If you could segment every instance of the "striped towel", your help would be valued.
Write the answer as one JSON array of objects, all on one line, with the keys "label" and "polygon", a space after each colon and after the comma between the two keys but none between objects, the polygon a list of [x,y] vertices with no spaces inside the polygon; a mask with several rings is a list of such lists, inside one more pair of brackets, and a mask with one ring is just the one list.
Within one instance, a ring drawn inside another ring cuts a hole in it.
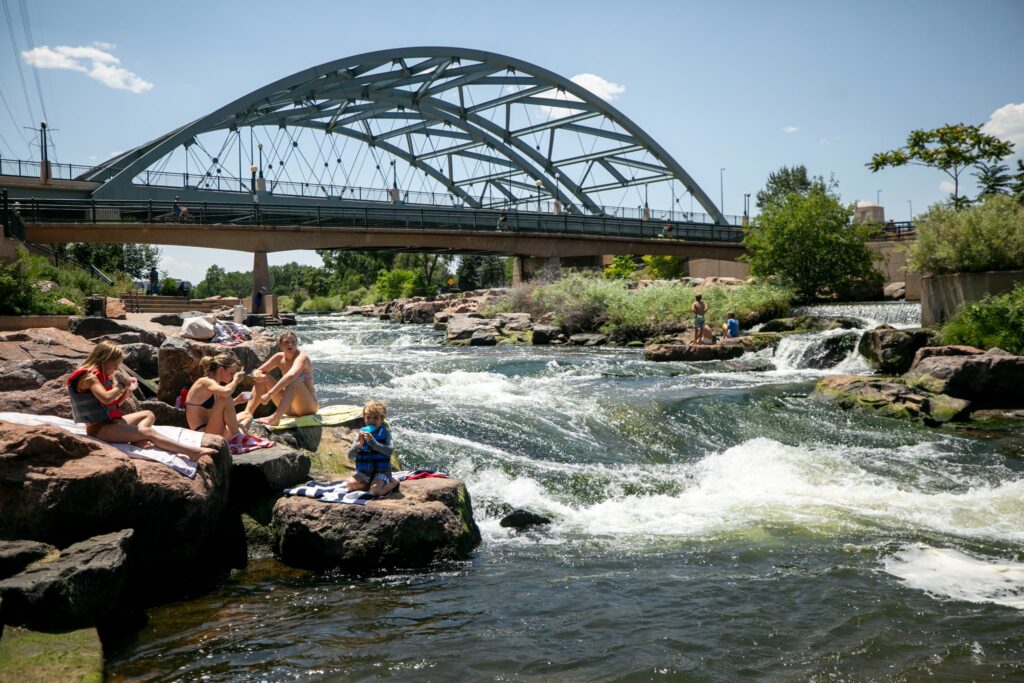
[{"label": "striped towel", "polygon": [[303,485],[283,490],[286,496],[301,496],[313,498],[321,501],[348,504],[363,505],[372,500],[379,498],[366,491],[348,491],[344,482],[322,482],[310,481]]}]

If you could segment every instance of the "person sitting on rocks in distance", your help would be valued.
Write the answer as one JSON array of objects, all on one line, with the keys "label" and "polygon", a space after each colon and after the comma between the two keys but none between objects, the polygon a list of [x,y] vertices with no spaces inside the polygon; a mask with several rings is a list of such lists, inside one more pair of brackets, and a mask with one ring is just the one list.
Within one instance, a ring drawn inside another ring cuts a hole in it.
[{"label": "person sitting on rocks in distance", "polygon": [[81,367],[69,376],[67,387],[75,422],[86,424],[86,433],[90,436],[112,443],[131,443],[139,445],[153,445],[166,451],[181,454],[194,461],[205,455],[212,456],[218,452],[214,449],[206,447],[190,448],[164,436],[152,428],[155,421],[154,412],[147,410],[123,415],[119,407],[130,395],[133,388],[131,383],[115,386],[114,379],[123,359],[124,353],[115,343],[105,340],[95,346]]},{"label": "person sitting on rocks in distance", "polygon": [[733,311],[729,311],[727,314],[727,320],[722,326],[723,336],[730,338],[739,337],[740,325]]},{"label": "person sitting on rocks in distance", "polygon": [[703,302],[701,294],[696,294],[694,302],[692,306],[692,310],[694,314],[694,335],[692,343],[697,344],[701,343],[701,338],[705,324],[705,316],[708,309],[707,305]]},{"label": "person sitting on rocks in distance", "polygon": [[[292,331],[286,331],[279,337],[278,344],[280,351],[253,372],[252,376],[256,383],[253,389],[253,396],[247,406],[247,412],[254,415],[257,406],[273,401],[276,407],[274,412],[271,416],[260,418],[256,421],[270,425],[277,425],[285,414],[295,417],[316,414],[319,409],[311,361],[306,353],[299,350],[297,337]],[[282,373],[281,380],[276,380],[267,373],[276,368]]]},{"label": "person sitting on rocks in distance", "polygon": [[346,484],[350,491],[369,491],[372,495],[381,496],[387,495],[398,486],[398,481],[392,477],[391,456],[394,451],[391,434],[386,422],[386,404],[379,401],[370,401],[363,408],[364,427],[356,434],[348,456],[354,460],[356,470]]},{"label": "person sitting on rocks in distance", "polygon": [[711,325],[705,324],[702,329],[702,334],[701,343],[706,345],[710,345],[717,344],[718,342],[714,335]]},{"label": "person sitting on rocks in distance", "polygon": [[194,382],[188,392],[185,402],[186,415],[190,429],[221,436],[228,440],[229,446],[247,445],[245,429],[252,420],[251,414],[244,412],[236,414],[235,407],[251,398],[251,394],[242,393],[236,398],[231,397],[239,383],[245,379],[245,373],[239,370],[239,362],[233,354],[224,353],[214,356],[205,356],[200,363],[201,377]]}]

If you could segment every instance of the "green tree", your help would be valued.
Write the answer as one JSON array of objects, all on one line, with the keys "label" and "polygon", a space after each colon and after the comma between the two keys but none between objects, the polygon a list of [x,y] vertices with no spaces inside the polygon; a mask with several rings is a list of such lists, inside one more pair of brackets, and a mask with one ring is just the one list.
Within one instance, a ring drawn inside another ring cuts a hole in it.
[{"label": "green tree", "polygon": [[608,266],[604,269],[603,274],[606,279],[625,279],[631,276],[636,271],[637,266],[632,255],[616,255]]},{"label": "green tree", "polygon": [[510,279],[506,274],[506,262],[511,260],[493,255],[482,256],[478,271],[479,281],[479,286],[483,288],[504,286],[510,283]]},{"label": "green tree", "polygon": [[791,167],[783,166],[777,171],[770,172],[765,188],[759,191],[756,196],[756,206],[762,210],[770,203],[784,198],[791,193],[805,195],[811,190],[812,181],[808,174],[807,169],[803,164]]},{"label": "green tree", "polygon": [[916,165],[939,169],[948,175],[954,183],[954,190],[951,196],[952,205],[959,210],[968,204],[966,198],[960,196],[959,187],[960,174],[966,169],[981,163],[997,163],[1012,152],[1014,144],[981,132],[980,126],[959,123],[946,125],[933,130],[912,130],[904,147],[875,154],[867,165],[874,173],[884,168]]},{"label": "green tree", "polygon": [[675,279],[686,275],[688,271],[688,265],[687,260],[681,257],[673,256],[644,256],[643,260],[646,264],[647,270],[651,277],[655,279]]},{"label": "green tree", "polygon": [[479,271],[482,264],[482,256],[466,254],[461,256],[455,275],[457,283],[459,288],[465,291],[474,290],[480,288],[480,278]]},{"label": "green tree", "polygon": [[975,166],[976,171],[974,175],[980,188],[979,199],[996,194],[1010,194],[1013,178],[1009,172],[1009,167],[1003,164],[990,164],[980,163]]},{"label": "green tree", "polygon": [[841,204],[837,195],[818,177],[806,195],[794,192],[777,201],[770,202],[745,233],[744,242],[752,274],[756,276],[774,276],[784,285],[790,287],[805,301],[825,294],[843,294],[859,286],[881,284],[881,274],[873,267],[874,256],[867,246],[872,228],[850,222],[855,207]]},{"label": "green tree", "polygon": [[150,267],[159,263],[161,253],[158,248],[144,244],[110,244],[72,243],[59,250],[63,254],[81,264],[94,266],[108,275],[115,272],[124,272],[136,278],[143,277]]},{"label": "green tree", "polygon": [[1011,189],[1012,194],[1017,198],[1018,202],[1024,205],[1024,160],[1017,159],[1017,172],[1013,177],[1013,181]]},{"label": "green tree", "polygon": [[376,282],[378,300],[383,301],[391,300],[403,297],[407,287],[411,288],[414,279],[417,274],[413,271],[395,268],[391,270],[382,270],[378,275]]},{"label": "green tree", "polygon": [[345,294],[361,287],[368,288],[375,282],[378,273],[382,270],[390,270],[394,264],[395,256],[393,252],[362,252],[339,250],[317,250],[323,261],[331,283],[331,291]]}]

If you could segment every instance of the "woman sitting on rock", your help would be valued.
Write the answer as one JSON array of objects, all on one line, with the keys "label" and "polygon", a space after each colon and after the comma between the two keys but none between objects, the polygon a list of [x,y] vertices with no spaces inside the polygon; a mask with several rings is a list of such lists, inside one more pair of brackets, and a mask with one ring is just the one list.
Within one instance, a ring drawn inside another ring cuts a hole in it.
[{"label": "woman sitting on rock", "polygon": [[245,429],[253,418],[247,411],[236,415],[235,408],[252,397],[244,393],[233,399],[233,393],[245,376],[244,372],[239,370],[239,362],[233,354],[223,353],[215,356],[206,356],[200,362],[201,377],[194,382],[188,392],[185,402],[186,415],[190,429],[224,437],[233,451],[238,451],[239,447],[253,445],[256,438],[246,434]]},{"label": "woman sitting on rock", "polygon": [[123,415],[119,407],[131,394],[133,388],[130,383],[115,384],[114,379],[123,359],[123,351],[114,343],[104,340],[97,344],[86,359],[84,365],[69,375],[67,386],[75,422],[86,424],[86,433],[90,436],[111,443],[149,443],[166,451],[183,455],[194,461],[205,455],[212,456],[217,453],[216,449],[205,447],[186,447],[152,429],[155,419],[154,412],[146,410]]},{"label": "woman sitting on rock", "polygon": [[[280,352],[275,354],[266,362],[253,372],[253,377],[256,382],[253,391],[253,397],[246,408],[249,413],[254,414],[258,405],[265,404],[273,400],[276,407],[272,415],[256,420],[267,425],[277,425],[285,414],[296,417],[316,414],[319,409],[314,381],[311,361],[306,353],[299,351],[297,337],[292,331],[286,331],[280,336],[278,342]],[[281,379],[276,381],[267,373],[276,368],[282,373]]]}]

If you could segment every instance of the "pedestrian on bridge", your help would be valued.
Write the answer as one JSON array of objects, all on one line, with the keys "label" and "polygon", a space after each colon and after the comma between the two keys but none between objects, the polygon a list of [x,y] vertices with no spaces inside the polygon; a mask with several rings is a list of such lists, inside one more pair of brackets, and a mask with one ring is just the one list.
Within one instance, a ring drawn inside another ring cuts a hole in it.
[{"label": "pedestrian on bridge", "polygon": [[499,231],[505,231],[507,224],[507,213],[503,211],[498,218],[496,228]]}]

